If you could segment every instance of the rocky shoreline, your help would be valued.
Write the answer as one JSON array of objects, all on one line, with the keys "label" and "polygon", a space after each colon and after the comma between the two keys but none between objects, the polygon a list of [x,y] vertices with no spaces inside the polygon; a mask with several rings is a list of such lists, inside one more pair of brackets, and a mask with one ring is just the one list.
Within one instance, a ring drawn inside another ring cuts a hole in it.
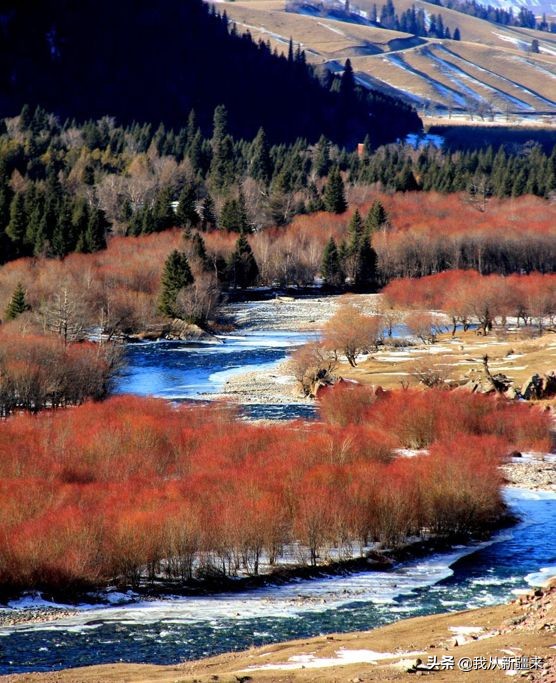
[{"label": "rocky shoreline", "polygon": [[518,457],[512,457],[510,462],[501,466],[502,471],[506,480],[508,486],[519,488],[526,488],[532,490],[556,492],[556,456],[552,454],[533,453]]},{"label": "rocky shoreline", "polygon": [[69,617],[75,616],[79,614],[79,610],[63,607],[35,607],[26,609],[10,608],[0,608],[0,627],[7,627],[38,623],[45,623]]}]

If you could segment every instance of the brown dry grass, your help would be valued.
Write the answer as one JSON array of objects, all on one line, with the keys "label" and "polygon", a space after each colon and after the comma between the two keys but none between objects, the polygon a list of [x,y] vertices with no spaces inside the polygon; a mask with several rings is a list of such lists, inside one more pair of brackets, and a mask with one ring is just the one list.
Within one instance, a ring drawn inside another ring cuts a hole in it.
[{"label": "brown dry grass", "polygon": [[[225,9],[241,30],[249,30],[254,38],[270,42],[272,47],[284,53],[291,38],[305,49],[309,60],[318,64],[330,59],[342,62],[348,57],[352,60],[355,70],[375,80],[375,86],[403,90],[433,103],[448,106],[452,104],[442,91],[434,87],[432,79],[447,87],[458,90],[435,60],[424,54],[407,34],[317,17],[286,13],[284,0],[242,0],[225,4]],[[544,102],[519,88],[524,87],[549,100],[555,100],[552,74],[556,75],[556,39],[552,34],[525,29],[499,26],[436,5],[435,12],[442,14],[445,24],[453,31],[457,25],[462,32],[463,42],[427,40],[427,47],[446,63],[456,65],[468,73],[470,80],[463,78],[465,84],[500,110],[515,109],[511,102],[507,104],[501,96],[505,94],[520,99],[538,111],[556,111],[556,107]],[[423,76],[405,71],[386,59],[384,54],[397,51],[412,66],[423,72]],[[430,5],[419,0],[398,0],[396,7],[400,13],[414,5],[430,11]],[[525,53],[533,38],[539,39],[541,55]],[[358,6],[369,10],[373,0],[360,0]],[[456,54],[450,55],[439,49],[442,44]]]},{"label": "brown dry grass", "polygon": [[374,354],[355,368],[351,368],[346,362],[337,373],[347,378],[356,380],[364,384],[380,385],[384,388],[398,388],[402,385],[417,386],[419,381],[413,376],[414,365],[424,362],[437,367],[446,369],[446,378],[457,382],[469,374],[482,375],[483,365],[482,361],[484,354],[489,356],[489,367],[492,373],[502,372],[507,375],[519,388],[532,373],[547,373],[556,370],[556,336],[552,333],[545,333],[542,337],[533,339],[523,338],[520,332],[505,334],[497,338],[494,334],[483,338],[472,331],[458,333],[454,339],[450,334],[441,334],[437,343],[430,345],[421,344],[407,349],[386,349]]}]

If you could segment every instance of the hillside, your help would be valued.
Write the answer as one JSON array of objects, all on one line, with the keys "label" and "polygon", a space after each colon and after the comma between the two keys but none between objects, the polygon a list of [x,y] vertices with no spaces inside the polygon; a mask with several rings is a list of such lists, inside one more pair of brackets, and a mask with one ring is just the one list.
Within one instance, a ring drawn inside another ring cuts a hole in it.
[{"label": "hillside", "polygon": [[123,0],[115,4],[106,0],[23,2],[8,0],[0,12],[0,117],[17,115],[24,104],[39,105],[59,116],[82,121],[108,115],[127,125],[136,121],[179,128],[185,124],[190,110],[194,109],[203,132],[210,132],[214,108],[222,103],[228,108],[230,132],[238,138],[252,138],[262,124],[271,141],[286,142],[302,136],[313,142],[323,134],[341,144],[353,145],[364,138],[369,129],[369,115],[381,122],[379,138],[387,142],[420,127],[419,119],[407,106],[383,97],[364,96],[356,101],[347,102],[340,92],[329,90],[330,83],[321,83],[306,66],[304,54],[299,53],[288,60],[273,54],[266,45],[254,43],[249,37],[231,30],[226,18],[198,0],[168,0],[161,9],[151,0]]},{"label": "hillside", "polygon": [[[303,5],[303,15],[286,11],[286,3],[278,0],[243,0],[226,4],[226,9],[240,29],[248,29],[253,36],[269,40],[278,50],[284,50],[290,37],[305,48],[309,61],[324,65],[334,72],[341,71],[345,59],[350,58],[359,83],[405,99],[426,114],[438,113],[450,116],[457,114],[481,120],[492,119],[496,114],[504,121],[523,119],[549,121],[556,115],[556,98],[554,84],[556,77],[556,34],[517,27],[502,26],[421,0],[395,0],[394,6],[399,15],[413,7],[424,12],[426,22],[432,14],[440,16],[452,35],[457,27],[461,34],[461,41],[418,36],[309,13],[310,2]],[[352,12],[369,15],[374,3],[370,0],[359,0],[351,4]],[[539,53],[533,54],[530,47],[533,40],[538,41]]]}]

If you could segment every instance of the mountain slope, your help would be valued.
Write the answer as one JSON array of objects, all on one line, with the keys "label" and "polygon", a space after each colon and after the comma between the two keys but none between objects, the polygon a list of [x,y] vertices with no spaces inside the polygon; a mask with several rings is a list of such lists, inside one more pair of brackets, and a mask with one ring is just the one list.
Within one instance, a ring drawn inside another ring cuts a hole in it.
[{"label": "mountain slope", "polygon": [[168,0],[160,7],[152,0],[83,0],[78,3],[67,0],[46,0],[38,4],[32,0],[8,0],[11,8],[0,13],[0,26],[4,40],[0,41],[0,116],[16,114],[24,103],[38,104],[63,116],[85,119],[113,115],[125,123],[135,120],[179,126],[184,124],[190,109],[194,108],[205,131],[209,131],[214,107],[222,103],[228,107],[230,128],[237,136],[253,137],[262,124],[272,140],[287,141],[299,136],[315,139],[322,133],[339,142],[352,144],[363,138],[369,125],[369,113],[379,120],[390,122],[379,132],[384,140],[393,139],[420,125],[417,116],[405,106],[381,97],[347,104],[338,92],[331,92],[312,76],[301,56],[289,62],[272,54],[265,45],[261,46],[229,29],[227,22],[199,0]]},{"label": "mountain slope", "polygon": [[[440,15],[452,34],[457,26],[462,34],[462,41],[421,37],[362,24],[357,18],[357,12],[370,13],[374,0],[356,0],[350,3],[355,24],[310,12],[311,4],[308,0],[301,8],[303,15],[286,11],[286,3],[275,0],[240,0],[224,5],[240,29],[248,26],[253,36],[266,36],[278,50],[283,49],[290,36],[304,47],[310,60],[335,72],[341,71],[346,56],[351,59],[359,83],[399,96],[428,112],[461,113],[473,118],[499,115],[506,119],[543,117],[548,120],[556,117],[556,35],[517,27],[502,26],[421,0],[394,0],[394,6],[399,15],[414,6],[424,11],[427,21],[432,14]],[[538,40],[540,54],[532,54],[530,49],[532,40]]]}]

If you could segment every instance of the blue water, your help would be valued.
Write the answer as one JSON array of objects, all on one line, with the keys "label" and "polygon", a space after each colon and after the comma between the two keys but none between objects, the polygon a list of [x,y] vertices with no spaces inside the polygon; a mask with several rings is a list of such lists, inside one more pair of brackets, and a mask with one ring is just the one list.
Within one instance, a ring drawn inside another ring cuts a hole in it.
[{"label": "blue water", "polygon": [[84,609],[79,616],[49,624],[0,629],[0,673],[24,672],[115,661],[161,663],[173,663],[251,646],[326,633],[366,629],[409,617],[494,604],[508,600],[516,589],[523,589],[546,577],[538,572],[545,567],[556,574],[556,496],[509,489],[506,493],[510,507],[524,519],[517,526],[500,533],[490,545],[481,544],[474,549],[456,548],[452,551],[405,563],[388,572],[362,572],[309,580],[298,580],[284,585],[267,587],[244,593],[143,602],[122,607]]},{"label": "blue water", "polygon": [[[556,574],[556,495],[507,490],[508,505],[523,519],[514,528],[501,532],[492,543],[468,547],[401,564],[391,571],[360,572],[291,582],[241,593],[140,602],[114,607],[83,606],[77,616],[46,624],[0,628],[0,674],[53,669],[117,661],[156,663],[172,663],[293,638],[303,638],[326,633],[367,629],[408,617],[483,606],[508,600],[514,591],[543,581],[549,573]],[[223,339],[221,344],[191,346],[178,341],[137,344],[127,348],[128,364],[118,381],[117,391],[159,396],[174,400],[205,399],[207,394],[218,392],[230,374],[259,366],[271,374],[288,351],[307,340],[307,335],[281,332],[250,331]],[[311,417],[312,405],[245,405],[246,415],[253,417]]]},{"label": "blue water", "polygon": [[[199,400],[219,391],[231,375],[248,371],[256,368],[273,374],[276,364],[285,359],[291,351],[314,338],[314,334],[276,331],[247,331],[236,335],[221,336],[216,344],[191,344],[178,341],[167,341],[140,343],[129,345],[126,350],[126,364],[116,382],[115,392],[142,395],[151,395],[172,400]],[[243,407],[244,414],[251,418],[272,418],[276,419],[313,417],[315,411],[313,407],[301,404],[282,405],[276,404],[250,404]]]}]

